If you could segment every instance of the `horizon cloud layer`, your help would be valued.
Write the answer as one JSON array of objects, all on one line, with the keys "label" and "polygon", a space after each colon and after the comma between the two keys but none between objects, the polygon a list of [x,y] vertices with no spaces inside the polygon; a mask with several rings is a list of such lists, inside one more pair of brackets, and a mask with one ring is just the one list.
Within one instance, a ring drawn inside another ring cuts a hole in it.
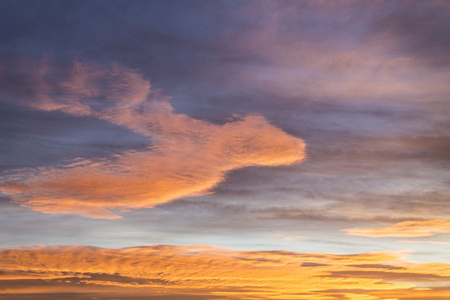
[{"label": "horizon cloud layer", "polygon": [[450,269],[448,263],[420,264],[405,260],[405,253],[393,251],[350,255],[340,255],[325,253],[303,253],[284,251],[238,251],[219,248],[208,245],[180,246],[159,245],[117,249],[82,246],[45,246],[0,248],[0,266],[3,271],[0,275],[0,295],[24,295],[52,295],[56,297],[68,292],[76,299],[93,298],[106,298],[112,295],[125,299],[133,295],[143,299],[150,295],[171,296],[184,299],[190,296],[226,299],[359,299],[381,300],[390,295],[396,295],[396,299],[431,299],[442,299],[449,295]]}]

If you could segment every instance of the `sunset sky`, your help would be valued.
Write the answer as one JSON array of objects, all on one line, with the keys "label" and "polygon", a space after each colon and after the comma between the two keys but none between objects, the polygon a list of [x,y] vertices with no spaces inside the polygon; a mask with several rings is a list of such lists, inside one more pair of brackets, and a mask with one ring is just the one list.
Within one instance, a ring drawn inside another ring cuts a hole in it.
[{"label": "sunset sky", "polygon": [[4,0],[0,2],[0,299],[133,299],[192,300],[196,299],[411,300],[450,299],[450,4],[447,0],[387,0],[383,1],[277,0],[20,1]]}]

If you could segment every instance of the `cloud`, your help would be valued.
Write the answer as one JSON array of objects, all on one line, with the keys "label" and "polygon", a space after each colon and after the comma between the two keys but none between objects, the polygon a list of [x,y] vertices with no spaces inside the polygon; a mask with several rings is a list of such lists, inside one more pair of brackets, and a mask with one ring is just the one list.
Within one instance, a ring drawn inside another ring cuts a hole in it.
[{"label": "cloud", "polygon": [[[433,289],[436,284],[444,284],[450,281],[448,264],[419,264],[406,261],[400,253],[388,252],[348,255],[339,255],[323,253],[301,253],[281,251],[236,251],[218,248],[207,245],[185,246],[170,246],[158,245],[119,249],[82,246],[42,246],[0,249],[0,266],[3,271],[0,275],[0,286],[0,294],[28,293],[37,297],[42,293],[74,293],[73,299],[79,294],[90,292],[103,297],[110,295],[171,295],[176,294],[221,296],[227,299],[327,299],[384,299],[373,295],[384,291],[394,291],[403,295],[407,295],[418,287]],[[330,297],[330,290],[334,290],[334,296]]]},{"label": "cloud", "polygon": [[[305,143],[300,139],[289,135],[270,124],[261,115],[235,116],[234,120],[224,124],[218,125],[195,119],[183,114],[175,113],[167,98],[159,91],[150,90],[150,83],[132,70],[114,65],[107,69],[94,65],[76,62],[65,71],[54,71],[50,63],[44,60],[30,69],[19,70],[17,76],[28,77],[29,84],[34,88],[29,94],[21,95],[17,89],[9,90],[8,98],[16,99],[24,106],[47,111],[61,111],[76,116],[88,115],[129,129],[149,139],[152,145],[142,150],[130,150],[108,158],[80,160],[67,165],[20,172],[8,177],[0,187],[1,192],[12,196],[14,200],[24,206],[46,213],[72,213],[95,218],[121,218],[110,210],[128,211],[139,208],[146,208],[183,197],[204,194],[224,179],[228,171],[250,166],[269,166],[288,165],[302,161],[305,157]],[[62,79],[56,80],[58,74]]]},{"label": "cloud", "polygon": [[7,58],[1,60],[6,66],[3,76],[1,96],[5,99],[14,102],[18,102],[23,105],[32,108],[45,111],[62,111],[76,116],[87,115],[94,115],[108,107],[117,106],[115,107],[131,106],[145,101],[150,92],[150,83],[139,74],[130,69],[113,64],[108,68],[103,68],[97,64],[88,64],[77,61],[70,65],[57,67],[50,59],[46,58],[40,60]]},{"label": "cloud", "polygon": [[418,61],[424,62],[436,68],[447,67],[450,62],[450,56],[446,50],[450,45],[450,40],[446,30],[449,24],[448,17],[450,11],[450,7],[446,1],[411,1],[412,6],[406,6],[401,2],[395,2],[389,1],[389,8],[379,18],[375,19],[373,30],[373,34],[377,36],[396,37],[397,48],[414,55]]},{"label": "cloud", "polygon": [[434,220],[420,221],[406,221],[398,223],[392,226],[384,227],[353,228],[347,229],[343,229],[350,235],[356,235],[370,237],[423,237],[432,236],[441,233],[450,233],[450,221],[441,219],[432,219]]}]

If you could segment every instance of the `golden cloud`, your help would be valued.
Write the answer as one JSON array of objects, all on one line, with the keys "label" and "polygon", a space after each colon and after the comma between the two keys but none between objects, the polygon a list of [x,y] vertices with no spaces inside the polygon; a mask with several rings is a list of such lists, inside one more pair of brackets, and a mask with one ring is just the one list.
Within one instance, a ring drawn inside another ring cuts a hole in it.
[{"label": "golden cloud", "polygon": [[351,235],[356,235],[370,237],[423,237],[432,236],[436,234],[442,233],[446,233],[450,232],[450,221],[441,219],[432,219],[434,220],[420,221],[406,221],[398,223],[392,226],[384,227],[353,228],[342,230]]},{"label": "golden cloud", "polygon": [[69,213],[98,218],[120,218],[112,210],[125,211],[140,208],[147,208],[183,197],[203,194],[223,180],[228,171],[250,166],[269,166],[288,165],[302,161],[305,157],[305,143],[300,139],[289,135],[270,124],[262,116],[254,115],[239,117],[234,121],[222,125],[218,125],[195,119],[183,114],[175,114],[166,97],[150,90],[150,83],[131,70],[114,66],[106,70],[76,62],[64,80],[54,83],[49,83],[48,67],[39,73],[35,99],[22,100],[23,104],[41,110],[60,110],[73,115],[91,115],[103,120],[125,127],[149,138],[153,145],[141,151],[128,151],[113,157],[93,161],[84,160],[68,165],[52,168],[41,168],[36,171],[26,171],[12,176],[0,186],[1,192],[12,196],[15,201],[26,207],[46,213]]},{"label": "golden cloud", "polygon": [[205,245],[180,247],[179,246],[151,246],[119,249],[82,246],[43,246],[28,248],[9,248],[0,250],[0,295],[5,294],[26,293],[30,294],[67,292],[78,293],[94,292],[103,295],[162,295],[175,294],[220,296],[226,299],[387,299],[381,296],[391,293],[403,296],[426,289],[433,295],[442,295],[448,293],[448,289],[439,293],[439,287],[450,283],[450,266],[446,264],[419,264],[406,261],[399,253],[384,252],[354,255],[340,255],[321,253],[300,253],[281,251],[233,251]]}]

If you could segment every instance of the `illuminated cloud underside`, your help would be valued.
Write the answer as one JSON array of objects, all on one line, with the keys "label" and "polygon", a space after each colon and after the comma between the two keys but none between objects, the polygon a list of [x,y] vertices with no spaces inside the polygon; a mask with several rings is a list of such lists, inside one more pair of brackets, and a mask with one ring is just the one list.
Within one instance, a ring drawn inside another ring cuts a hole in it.
[{"label": "illuminated cloud underside", "polygon": [[[166,246],[152,246],[120,249],[79,246],[42,246],[31,248],[12,248],[0,250],[0,266],[3,272],[0,276],[0,294],[33,294],[37,296],[41,293],[92,293],[105,296],[112,295],[163,295],[170,294],[222,296],[225,300],[235,297],[239,299],[387,299],[389,295],[396,295],[392,299],[401,299],[406,295],[412,299],[438,299],[450,295],[450,266],[445,264],[419,264],[405,261],[401,253],[391,252],[383,252],[355,255],[338,255],[322,253],[310,253],[306,254],[282,251],[265,252],[251,251],[232,251],[205,245],[184,247]],[[423,298],[424,291],[429,298]]]},{"label": "illuminated cloud underside", "polygon": [[127,151],[114,157],[95,160],[82,160],[65,166],[28,171],[12,176],[8,182],[2,185],[1,192],[11,195],[16,202],[35,210],[47,213],[70,213],[96,218],[121,218],[110,210],[126,211],[139,208],[147,208],[182,197],[203,194],[223,180],[227,171],[250,166],[270,166],[287,165],[302,161],[305,157],[304,142],[269,124],[261,115],[248,115],[222,125],[217,125],[192,118],[186,115],[174,113],[168,99],[157,92],[151,91],[149,82],[130,69],[113,66],[108,69],[102,69],[98,66],[90,66],[77,62],[65,74],[64,79],[56,82],[50,81],[56,74],[48,62],[43,61],[25,70],[17,71],[34,83],[34,93],[32,98],[19,98],[19,102],[26,106],[45,111],[59,110],[77,116],[89,115],[127,128],[148,137],[152,145],[141,151]]},{"label": "illuminated cloud underside", "polygon": [[[450,1],[387,1],[246,0],[238,1],[27,1],[3,0],[0,9],[0,300],[25,300],[242,300],[250,299],[345,300],[450,300],[450,150],[450,101]],[[305,161],[305,139],[309,159]]]},{"label": "illuminated cloud underside", "polygon": [[439,219],[433,219],[435,220],[421,221],[406,221],[398,223],[392,226],[384,227],[357,228],[345,229],[346,232],[351,235],[356,235],[370,237],[423,237],[432,236],[436,234],[443,233],[450,233],[450,221]]}]

